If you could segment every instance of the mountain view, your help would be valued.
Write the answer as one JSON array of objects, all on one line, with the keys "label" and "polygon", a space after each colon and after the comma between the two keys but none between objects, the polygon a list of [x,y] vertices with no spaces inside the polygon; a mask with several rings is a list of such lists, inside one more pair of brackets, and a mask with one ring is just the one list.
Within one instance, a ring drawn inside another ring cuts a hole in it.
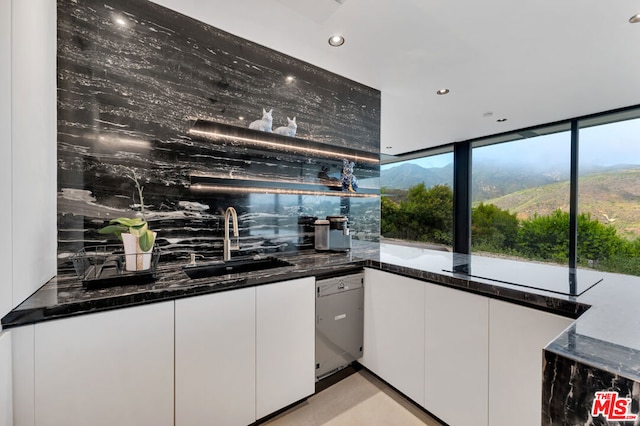
[{"label": "mountain view", "polygon": [[[474,163],[472,182],[473,200],[475,204],[483,203],[492,204],[516,214],[519,220],[531,218],[536,213],[540,215],[548,215],[558,208],[564,211],[569,211],[569,172],[552,166],[534,171],[528,167],[524,168],[518,165],[480,163]],[[640,165],[616,165],[605,167],[582,167],[579,184],[579,199],[580,213],[589,213],[591,217],[603,223],[612,225],[620,235],[630,239],[640,236]],[[406,190],[422,182],[428,188],[439,184],[453,186],[453,165],[426,168],[415,164],[404,163],[395,167],[384,168],[381,172],[381,186],[386,189]]]}]

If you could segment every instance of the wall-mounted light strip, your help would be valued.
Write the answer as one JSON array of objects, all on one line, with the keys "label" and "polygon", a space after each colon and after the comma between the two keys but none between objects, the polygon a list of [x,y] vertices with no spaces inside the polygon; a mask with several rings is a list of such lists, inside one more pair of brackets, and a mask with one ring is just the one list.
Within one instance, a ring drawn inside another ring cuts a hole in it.
[{"label": "wall-mounted light strip", "polygon": [[353,161],[377,164],[381,161],[378,156],[355,150],[347,150],[316,142],[298,138],[290,137],[227,125],[220,123],[215,123],[197,119],[188,132],[191,135],[216,142],[230,140],[265,148],[276,152],[289,151],[306,155],[312,155],[325,158],[346,159]]},{"label": "wall-mounted light strip", "polygon": [[192,186],[197,183],[216,184],[220,184],[231,186],[249,186],[272,187],[290,187],[296,189],[300,189],[300,187],[320,187],[330,190],[341,190],[342,186],[341,181],[327,182],[318,181],[314,182],[293,181],[290,179],[284,179],[276,177],[270,177],[268,181],[264,180],[259,180],[245,176],[238,176],[234,173],[233,178],[229,178],[228,174],[224,175],[207,174],[200,172],[195,172],[189,175]]},{"label": "wall-mounted light strip", "polygon": [[[269,189],[281,191],[311,191],[315,194],[327,195],[328,194],[339,196],[348,192],[342,190],[342,185],[340,182],[328,181],[306,182],[277,180],[266,180],[239,178],[218,177],[199,173],[190,175],[190,185],[193,186],[199,184],[227,187],[243,187]],[[379,195],[379,188],[359,187],[357,193]]]},{"label": "wall-mounted light strip", "polygon": [[190,186],[190,190],[215,193],[231,193],[250,194],[252,193],[267,194],[300,195],[322,196],[350,197],[355,198],[372,198],[379,197],[379,194],[363,193],[356,193],[341,191],[329,191],[307,190],[299,189],[279,188],[236,186],[226,186],[199,183]]}]

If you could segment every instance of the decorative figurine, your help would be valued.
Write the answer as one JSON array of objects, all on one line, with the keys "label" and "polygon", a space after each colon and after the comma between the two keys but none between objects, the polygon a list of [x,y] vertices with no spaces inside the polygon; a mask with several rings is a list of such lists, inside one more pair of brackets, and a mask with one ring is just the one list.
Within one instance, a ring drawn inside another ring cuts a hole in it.
[{"label": "decorative figurine", "polygon": [[266,132],[272,132],[272,113],[273,109],[267,112],[263,107],[263,114],[262,119],[251,122],[249,126],[250,129],[263,131]]},{"label": "decorative figurine", "polygon": [[343,162],[342,179],[342,187],[343,191],[356,192],[358,188],[356,176],[353,175],[353,171],[355,164],[354,162],[350,162],[344,158]]},{"label": "decorative figurine", "polygon": [[289,126],[282,126],[277,128],[273,130],[273,132],[281,135],[293,137],[295,136],[297,129],[296,118],[295,116],[292,120],[287,117],[288,125]]}]

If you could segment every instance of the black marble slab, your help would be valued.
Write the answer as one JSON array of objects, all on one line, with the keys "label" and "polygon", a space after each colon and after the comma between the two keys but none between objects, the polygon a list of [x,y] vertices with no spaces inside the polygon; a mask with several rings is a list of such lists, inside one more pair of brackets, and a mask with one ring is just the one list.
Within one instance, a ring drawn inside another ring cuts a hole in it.
[{"label": "black marble slab", "polygon": [[[639,421],[619,421],[608,419],[601,413],[593,417],[592,409],[596,392],[617,392],[618,398],[629,398],[628,410],[631,415],[637,415],[640,411],[640,385],[638,381],[576,360],[572,357],[566,357],[550,351],[544,351],[542,408],[542,426],[614,426],[637,425]],[[626,363],[638,362],[637,353],[632,360],[627,360]]]},{"label": "black marble slab", "polygon": [[[527,306],[576,319],[589,308],[588,304],[582,303],[573,295],[568,293],[569,287],[568,283],[569,269],[565,267],[525,262],[474,255],[465,255],[393,244],[381,244],[380,268],[395,273],[434,282]],[[597,271],[581,270],[578,274],[585,284],[581,290],[585,291],[602,281],[603,275]],[[462,258],[465,264],[465,273],[452,271],[460,263]]]},{"label": "black marble slab", "polygon": [[544,349],[543,402],[543,425],[638,425],[640,421],[632,422],[608,421],[602,416],[592,417],[591,410],[596,392],[617,391],[620,398],[632,398],[631,410],[633,414],[640,414],[640,331],[640,316],[637,309],[640,304],[640,278],[626,275],[603,273],[604,280],[579,298],[585,303],[591,305],[590,309],[570,327]]},{"label": "black marble slab", "polygon": [[[186,260],[192,252],[220,256],[222,249],[222,216],[228,205],[238,211],[243,254],[303,250],[308,247],[308,229],[299,226],[302,219],[332,215],[348,215],[353,238],[377,242],[380,229],[379,188],[380,92],[312,65],[235,36],[146,0],[57,0],[58,166],[58,255],[62,261],[84,246],[114,242],[96,231],[110,219],[140,215],[140,201],[128,173],[135,171],[144,190],[146,216],[151,229],[158,232],[157,240],[167,259]],[[353,154],[354,174],[368,197],[344,200],[334,194],[287,192],[291,185],[317,180],[319,175],[338,181],[342,171],[342,158],[317,152],[296,152],[286,147],[288,140],[322,151]],[[297,129],[294,139],[249,129],[249,123],[262,117],[262,109],[272,110],[273,128],[287,125],[287,117],[296,117]],[[239,142],[238,133],[262,136],[283,146],[260,146]],[[284,193],[249,192],[241,183],[252,180]],[[195,135],[193,131],[224,128],[225,133],[214,138]],[[196,179],[219,179],[212,185],[193,184]]]},{"label": "black marble slab", "polygon": [[[563,296],[553,292],[544,291],[456,274],[442,272],[442,262],[453,259],[452,253],[362,241],[353,241],[353,249],[347,252],[321,253],[311,250],[279,253],[275,255],[293,265],[274,269],[190,280],[180,269],[187,261],[161,260],[157,270],[159,278],[154,282],[97,289],[86,289],[70,270],[60,274],[2,319],[2,327],[13,327],[35,322],[117,308],[257,285],[307,276],[317,276],[356,266],[365,266],[507,301],[577,319],[590,305],[581,302],[572,297]],[[500,268],[503,259],[487,259]],[[198,257],[198,261],[219,260],[219,256],[205,259]],[[542,274],[540,280],[546,279]],[[396,259],[400,255],[402,260]]]},{"label": "black marble slab", "polygon": [[[369,258],[378,256],[379,244],[356,241],[351,252],[328,252],[318,253],[314,250],[283,254],[278,257],[293,265],[261,271],[228,274],[214,277],[191,279],[181,270],[185,262],[163,262],[162,257],[157,272],[158,277],[157,281],[134,285],[113,286],[108,288],[90,289],[83,287],[82,282],[70,271],[53,278],[1,320],[2,328],[9,328],[49,320],[175,299],[254,286],[309,276],[320,276],[363,267]],[[204,259],[198,258],[197,263],[220,259]]]}]

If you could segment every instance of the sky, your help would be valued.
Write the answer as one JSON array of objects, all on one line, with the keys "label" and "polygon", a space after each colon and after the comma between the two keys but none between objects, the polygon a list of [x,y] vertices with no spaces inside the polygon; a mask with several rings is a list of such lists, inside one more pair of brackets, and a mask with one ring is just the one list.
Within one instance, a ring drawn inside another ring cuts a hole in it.
[{"label": "sky", "polygon": [[[580,131],[579,149],[580,163],[586,165],[612,166],[618,164],[640,164],[640,119],[634,119],[586,128]],[[489,161],[499,164],[522,164],[527,166],[546,165],[569,167],[570,147],[570,132],[559,133],[477,148],[473,152],[473,161]],[[443,167],[453,162],[453,153],[446,153],[433,156],[407,161],[425,168],[438,167]],[[402,163],[382,165],[383,170],[397,166]]]}]

